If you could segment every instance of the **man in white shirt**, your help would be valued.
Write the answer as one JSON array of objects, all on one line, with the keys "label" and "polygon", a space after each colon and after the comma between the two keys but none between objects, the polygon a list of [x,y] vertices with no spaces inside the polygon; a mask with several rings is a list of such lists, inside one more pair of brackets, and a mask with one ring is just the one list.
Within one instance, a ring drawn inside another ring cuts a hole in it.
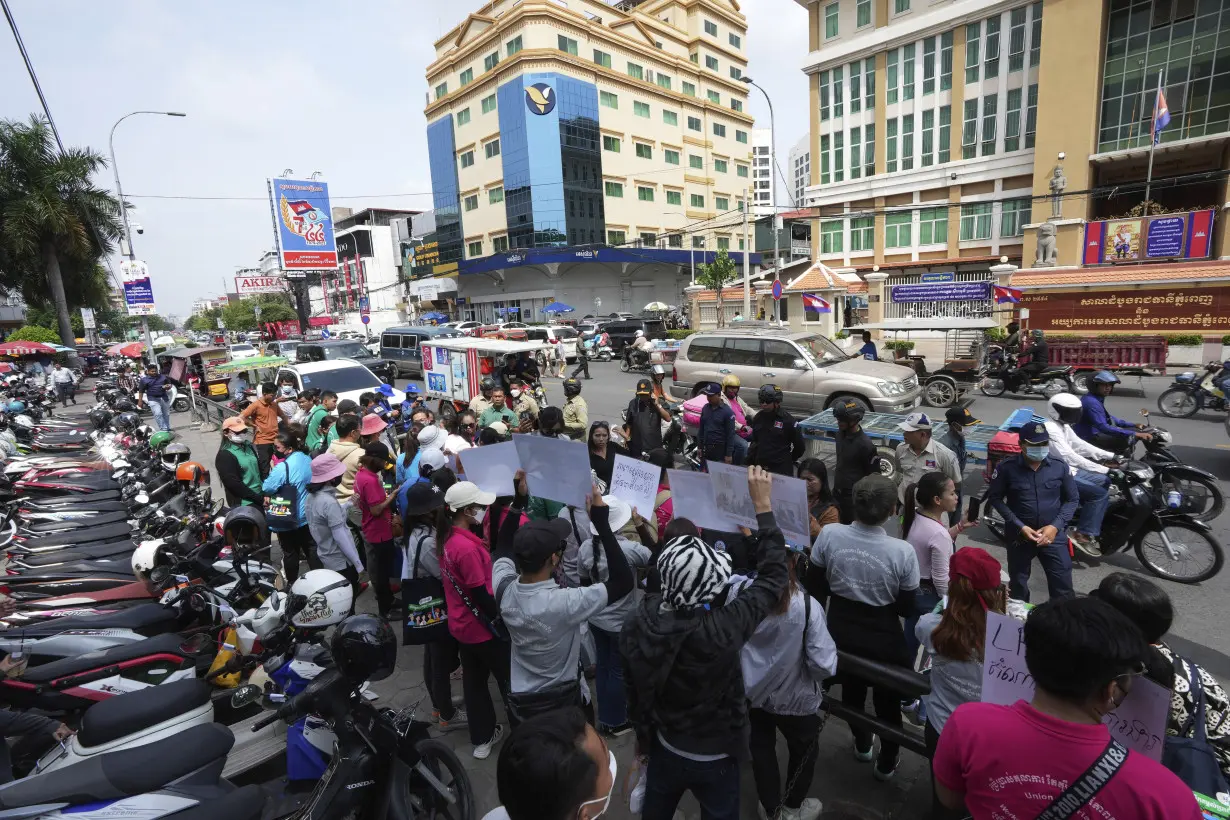
[{"label": "man in white shirt", "polygon": [[52,375],[52,380],[63,406],[67,406],[70,399],[72,404],[76,405],[75,395],[75,386],[74,373],[60,363],[56,361]]},{"label": "man in white shirt", "polygon": [[1073,394],[1059,393],[1048,401],[1049,419],[1044,421],[1050,438],[1050,455],[1066,462],[1077,485],[1080,498],[1080,507],[1073,542],[1082,552],[1095,557],[1100,556],[1101,552],[1096,540],[1109,502],[1108,490],[1110,468],[1098,462],[1112,460],[1115,454],[1096,447],[1077,436],[1071,426],[1080,420],[1083,411],[1081,400]]}]

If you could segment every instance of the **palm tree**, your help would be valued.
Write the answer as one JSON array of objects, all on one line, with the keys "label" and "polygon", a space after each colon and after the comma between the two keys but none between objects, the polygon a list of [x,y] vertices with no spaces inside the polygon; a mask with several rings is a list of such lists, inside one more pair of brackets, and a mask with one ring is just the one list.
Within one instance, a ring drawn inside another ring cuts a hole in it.
[{"label": "palm tree", "polygon": [[[96,275],[98,261],[110,251],[120,235],[119,203],[107,190],[96,187],[91,180],[106,164],[102,155],[87,148],[72,148],[61,151],[46,120],[33,115],[27,123],[0,120],[0,281],[20,288],[32,304],[46,303],[49,291],[63,345],[74,344],[66,287],[66,274],[70,290],[76,295],[91,289],[85,280]],[[47,290],[41,290],[36,281],[45,277]]]}]

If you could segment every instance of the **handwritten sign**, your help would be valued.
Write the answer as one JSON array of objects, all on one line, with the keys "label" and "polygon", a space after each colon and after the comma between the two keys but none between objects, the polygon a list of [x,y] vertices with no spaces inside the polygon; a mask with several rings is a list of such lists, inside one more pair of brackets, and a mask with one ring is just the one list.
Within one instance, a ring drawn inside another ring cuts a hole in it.
[{"label": "handwritten sign", "polygon": [[[1018,700],[1032,701],[1035,685],[1025,663],[1024,621],[988,611],[981,702],[1011,705]],[[1119,708],[1105,716],[1104,721],[1113,736],[1128,748],[1160,761],[1170,703],[1170,691],[1145,678],[1137,677],[1132,682],[1131,691]]]},{"label": "handwritten sign", "polygon": [[510,441],[497,444],[468,448],[458,455],[461,467],[468,480],[477,485],[481,490],[494,493],[498,496],[509,496],[514,494],[514,476],[520,468],[520,459],[515,445]]},{"label": "handwritten sign", "polygon": [[608,493],[628,504],[643,517],[649,517],[655,508],[655,503],[661,470],[657,466],[641,460],[620,455],[616,455]]},{"label": "handwritten sign", "polygon": [[591,494],[593,484],[589,462],[588,449],[584,443],[566,439],[517,434],[512,437],[522,468],[526,473],[529,493],[537,497],[560,502],[584,509],[586,498]]}]

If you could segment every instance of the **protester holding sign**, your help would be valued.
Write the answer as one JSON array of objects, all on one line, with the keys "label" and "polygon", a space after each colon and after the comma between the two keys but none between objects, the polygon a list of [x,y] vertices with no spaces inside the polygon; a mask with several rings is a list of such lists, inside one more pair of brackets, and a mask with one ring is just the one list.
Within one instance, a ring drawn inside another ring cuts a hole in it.
[{"label": "protester holding sign", "polygon": [[604,421],[596,421],[590,427],[587,441],[590,457],[590,467],[600,483],[599,488],[604,492],[610,487],[616,456],[628,456],[628,451],[622,446],[611,441],[609,424]]},{"label": "protester holding sign", "polygon": [[1053,599],[1033,609],[1024,625],[1025,662],[1036,688],[1031,704],[1020,700],[1011,706],[969,702],[954,710],[940,736],[932,764],[940,802],[949,809],[965,811],[976,820],[1008,816],[1036,818],[1131,818],[1135,820],[1200,820],[1202,814],[1190,789],[1163,765],[1112,741],[1103,717],[1120,706],[1142,673],[1148,646],[1136,625],[1110,605],[1094,598]]}]

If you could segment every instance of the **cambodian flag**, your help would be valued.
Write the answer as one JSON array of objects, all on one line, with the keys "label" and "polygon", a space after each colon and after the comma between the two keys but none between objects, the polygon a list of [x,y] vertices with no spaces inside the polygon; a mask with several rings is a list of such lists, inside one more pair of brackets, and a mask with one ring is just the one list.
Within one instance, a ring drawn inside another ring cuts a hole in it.
[{"label": "cambodian flag", "polygon": [[1171,118],[1165,98],[1163,89],[1159,86],[1158,92],[1155,105],[1153,131],[1153,144],[1156,145],[1160,142],[1161,132],[1170,122]]},{"label": "cambodian flag", "polygon": [[1018,303],[1022,296],[1022,290],[1013,288],[995,285],[993,288],[994,299],[997,304],[1012,303]]},{"label": "cambodian flag", "polygon": [[815,312],[824,313],[831,312],[831,304],[826,300],[815,294],[803,294],[802,299],[805,310],[810,310]]}]

